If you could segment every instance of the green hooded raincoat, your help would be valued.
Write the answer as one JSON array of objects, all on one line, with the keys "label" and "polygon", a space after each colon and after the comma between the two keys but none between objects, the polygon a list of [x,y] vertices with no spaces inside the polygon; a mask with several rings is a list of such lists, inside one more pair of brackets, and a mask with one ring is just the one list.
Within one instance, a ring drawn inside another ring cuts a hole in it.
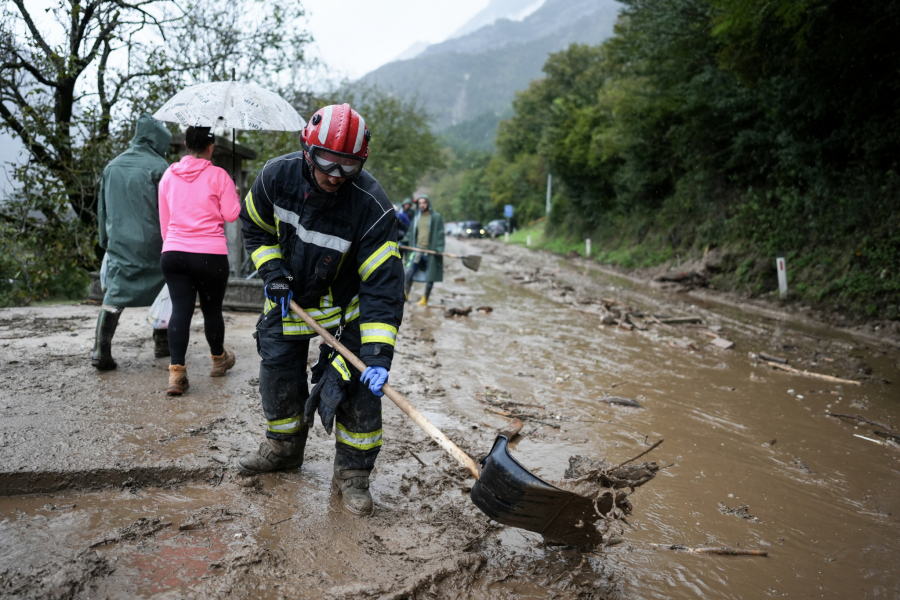
[{"label": "green hooded raincoat", "polygon": [[[429,232],[429,249],[438,252],[445,252],[445,238],[443,218],[440,214],[432,208]],[[427,269],[423,272],[418,270],[413,277],[413,281],[420,282],[443,282],[443,256],[428,255]],[[405,245],[415,247],[416,243],[418,226],[421,214],[418,210],[415,218],[402,242]],[[405,269],[411,265],[414,253],[410,252],[406,262]]]},{"label": "green hooded raincoat", "polygon": [[98,200],[98,219],[99,243],[109,255],[108,287],[103,304],[125,307],[150,306],[165,282],[159,265],[163,241],[160,228],[158,205],[158,184],[168,165],[164,157],[172,136],[163,124],[146,113],[139,118],[130,148],[111,161],[103,171]]}]

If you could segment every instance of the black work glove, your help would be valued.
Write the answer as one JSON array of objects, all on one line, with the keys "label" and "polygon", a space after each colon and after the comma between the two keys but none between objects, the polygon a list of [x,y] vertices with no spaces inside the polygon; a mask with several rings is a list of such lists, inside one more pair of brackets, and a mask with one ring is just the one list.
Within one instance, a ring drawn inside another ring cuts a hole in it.
[{"label": "black work glove", "polygon": [[279,277],[274,279],[264,287],[266,297],[281,308],[282,319],[287,318],[290,309],[289,305],[293,295],[290,289],[289,280],[285,277]]},{"label": "black work glove", "polygon": [[328,434],[332,434],[336,412],[341,404],[358,384],[356,378],[358,373],[353,369],[343,373],[334,365],[334,360],[337,355],[333,348],[322,343],[318,362],[312,368],[312,381],[316,384],[305,404],[304,415],[307,423],[313,423],[314,414],[317,410],[323,426]]},{"label": "black work glove", "polygon": [[315,386],[305,404],[304,418],[306,423],[313,423],[314,413],[318,412],[322,424],[328,434],[332,433],[337,409],[346,397],[346,388],[342,381],[336,379],[327,373]]}]

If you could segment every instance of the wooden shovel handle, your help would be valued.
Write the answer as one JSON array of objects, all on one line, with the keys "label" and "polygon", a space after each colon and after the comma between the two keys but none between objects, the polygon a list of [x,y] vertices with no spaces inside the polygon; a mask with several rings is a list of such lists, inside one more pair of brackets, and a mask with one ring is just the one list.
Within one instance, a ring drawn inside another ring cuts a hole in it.
[{"label": "wooden shovel handle", "polygon": [[506,437],[510,441],[520,432],[523,427],[523,424],[519,418],[513,418],[508,424],[506,428],[498,432],[498,434]]},{"label": "wooden shovel handle", "polygon": [[409,250],[417,252],[421,252],[429,254],[444,256],[454,258],[463,258],[462,256],[449,253],[439,252],[431,250],[407,246],[400,246],[401,249],[405,250]]},{"label": "wooden shovel handle", "polygon": [[[400,409],[427,433],[446,451],[473,475],[477,480],[480,476],[479,470],[475,462],[429,421],[398,392],[386,384],[381,389]],[[290,308],[302,318],[323,340],[334,348],[360,372],[364,371],[368,367],[356,355],[351,352],[333,336],[303,310],[295,301],[290,300]]]}]

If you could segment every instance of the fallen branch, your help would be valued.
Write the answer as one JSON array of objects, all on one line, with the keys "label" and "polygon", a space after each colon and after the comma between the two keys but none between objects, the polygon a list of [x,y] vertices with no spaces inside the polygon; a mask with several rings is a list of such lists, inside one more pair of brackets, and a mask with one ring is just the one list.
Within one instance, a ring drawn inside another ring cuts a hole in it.
[{"label": "fallen branch", "polygon": [[661,439],[655,443],[649,448],[645,451],[638,455],[632,458],[621,463],[615,467],[617,469],[621,467],[642,457],[650,452],[662,443],[665,440]]},{"label": "fallen branch", "polygon": [[764,363],[773,368],[794,374],[806,376],[835,383],[848,384],[856,385],[858,386],[862,384],[858,381],[850,380],[807,371],[802,371],[786,365],[784,365],[769,361],[765,361]]},{"label": "fallen branch", "polygon": [[892,426],[870,420],[866,418],[861,415],[853,415],[837,413],[833,413],[827,412],[826,416],[838,418],[845,418],[852,419],[868,424],[875,426],[880,427],[888,431],[893,431],[894,429]]},{"label": "fallen branch", "polygon": [[782,364],[788,364],[788,359],[770,355],[764,352],[759,352],[758,355],[760,358],[766,361],[779,363]]},{"label": "fallen branch", "polygon": [[738,549],[727,547],[689,547],[679,544],[672,545],[656,544],[657,547],[672,550],[681,550],[693,553],[700,554],[735,555],[758,556],[768,556],[768,552],[764,550],[742,549]]}]

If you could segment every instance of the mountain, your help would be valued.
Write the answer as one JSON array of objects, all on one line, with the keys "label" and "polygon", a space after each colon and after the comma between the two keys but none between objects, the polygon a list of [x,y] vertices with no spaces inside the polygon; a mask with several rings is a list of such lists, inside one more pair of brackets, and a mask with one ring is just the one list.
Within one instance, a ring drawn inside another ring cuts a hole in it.
[{"label": "mountain", "polygon": [[492,149],[496,122],[508,115],[515,92],[526,88],[530,81],[542,76],[541,69],[549,54],[566,48],[572,43],[598,44],[611,35],[621,6],[613,0],[546,0],[539,8],[519,22],[504,18],[466,34],[429,47],[412,59],[387,64],[363,76],[360,81],[363,85],[379,87],[405,97],[416,96],[431,114],[434,131],[481,149]]},{"label": "mountain", "polygon": [[421,54],[424,50],[428,48],[430,44],[424,41],[416,41],[394,59],[394,61],[402,61],[411,59]]},{"label": "mountain", "polygon": [[449,39],[464,36],[503,18],[514,20],[521,20],[542,5],[545,0],[491,0],[486,8],[475,15],[461,27],[447,38]]}]

